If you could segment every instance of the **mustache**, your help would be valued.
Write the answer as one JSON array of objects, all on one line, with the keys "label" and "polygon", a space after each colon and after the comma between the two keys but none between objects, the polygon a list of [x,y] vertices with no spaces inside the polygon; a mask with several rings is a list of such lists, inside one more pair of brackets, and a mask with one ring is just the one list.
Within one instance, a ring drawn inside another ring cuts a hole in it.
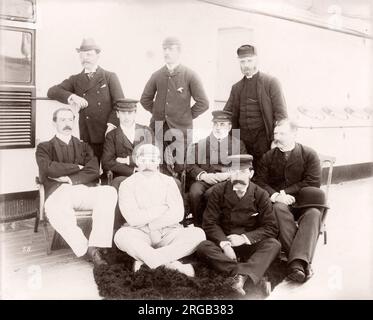
[{"label": "mustache", "polygon": [[72,130],[72,127],[68,126],[66,126],[62,129],[65,130],[67,129]]},{"label": "mustache", "polygon": [[232,185],[235,186],[233,185],[239,184],[246,185],[246,182],[242,180],[238,179],[236,179],[232,181]]}]

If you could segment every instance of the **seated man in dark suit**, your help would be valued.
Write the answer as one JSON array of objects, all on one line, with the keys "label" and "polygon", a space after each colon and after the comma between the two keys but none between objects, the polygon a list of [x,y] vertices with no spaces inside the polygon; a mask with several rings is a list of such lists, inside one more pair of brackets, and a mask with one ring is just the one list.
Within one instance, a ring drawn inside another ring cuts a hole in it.
[{"label": "seated man in dark suit", "polygon": [[213,186],[217,183],[225,181],[229,178],[228,168],[230,163],[226,158],[233,154],[247,154],[244,143],[236,137],[230,134],[232,126],[232,113],[228,111],[212,111],[213,119],[213,126],[211,134],[206,138],[200,140],[197,144],[193,144],[189,147],[186,167],[188,178],[193,181],[189,191],[191,211],[193,215],[195,226],[202,226],[202,216],[205,209],[208,197],[211,192]]},{"label": "seated man in dark suit", "polygon": [[235,155],[228,158],[233,161],[230,171],[230,180],[226,181],[215,186],[209,197],[208,203],[203,218],[203,228],[208,239],[200,244],[197,249],[197,254],[203,258],[217,270],[228,273],[234,277],[232,288],[241,294],[245,295],[244,285],[247,280],[255,284],[259,283],[268,268],[280,252],[280,244],[276,239],[278,232],[277,224],[267,192],[250,181],[254,173],[252,163],[253,157],[249,155]]},{"label": "seated man in dark suit", "polygon": [[137,100],[129,99],[118,99],[115,104],[116,113],[120,123],[119,127],[109,132],[106,137],[102,158],[103,169],[107,171],[112,170],[114,177],[112,184],[118,191],[121,182],[134,173],[136,165],[132,156],[135,148],[144,143],[152,143],[153,137],[151,130],[147,127],[136,123]]},{"label": "seated man in dark suit", "polygon": [[322,206],[317,205],[308,207],[296,208],[294,204],[298,202],[298,198],[304,188],[310,189],[312,194],[316,193],[318,197],[323,197],[323,192],[320,188],[321,172],[320,162],[317,154],[314,150],[295,141],[297,125],[288,119],[278,121],[274,130],[274,143],[275,147],[264,154],[259,164],[257,174],[254,180],[257,184],[267,190],[273,203],[280,230],[280,240],[283,249],[288,256],[289,271],[288,278],[297,282],[304,282],[311,274],[310,266],[318,239],[322,215]]},{"label": "seated man in dark suit", "polygon": [[[107,264],[101,257],[97,247],[104,248],[110,248],[112,244],[114,212],[117,201],[117,194],[114,188],[109,186],[96,186],[99,176],[99,166],[98,161],[89,145],[72,136],[72,131],[74,123],[74,114],[69,108],[60,108],[53,113],[53,120],[57,131],[56,136],[49,141],[40,143],[36,150],[36,160],[39,167],[40,180],[44,184],[46,193],[45,210],[50,223],[72,249],[78,257],[83,256],[97,265]],[[77,223],[74,209],[92,210],[92,229],[88,241]]]}]

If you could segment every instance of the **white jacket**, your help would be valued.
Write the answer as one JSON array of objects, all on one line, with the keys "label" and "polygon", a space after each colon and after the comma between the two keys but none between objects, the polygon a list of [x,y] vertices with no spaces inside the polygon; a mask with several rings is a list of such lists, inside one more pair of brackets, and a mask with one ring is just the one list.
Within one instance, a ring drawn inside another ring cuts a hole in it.
[{"label": "white jacket", "polygon": [[176,183],[173,178],[158,172],[149,177],[145,176],[141,172],[137,172],[129,177],[121,183],[119,190],[119,207],[123,216],[131,227],[143,227],[148,225],[151,230],[157,230],[177,224],[184,218],[184,209],[183,200]]}]

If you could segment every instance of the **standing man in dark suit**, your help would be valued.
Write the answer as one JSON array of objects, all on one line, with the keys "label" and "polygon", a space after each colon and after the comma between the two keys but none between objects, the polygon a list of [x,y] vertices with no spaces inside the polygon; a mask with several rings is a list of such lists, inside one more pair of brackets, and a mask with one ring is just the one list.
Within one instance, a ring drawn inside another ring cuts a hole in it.
[{"label": "standing man in dark suit", "polygon": [[240,139],[244,141],[247,150],[254,158],[254,169],[256,169],[258,162],[263,154],[270,149],[271,142],[273,139],[273,130],[275,122],[279,120],[287,117],[287,110],[285,100],[278,80],[277,79],[262,72],[258,71],[258,61],[256,48],[250,45],[243,45],[237,49],[238,58],[240,65],[241,71],[244,75],[243,79],[232,86],[230,96],[223,110],[225,110],[233,112],[232,123],[233,129],[240,129]]},{"label": "standing man in dark suit", "polygon": [[[304,197],[304,189],[313,197],[316,192],[316,197],[322,197],[323,192],[320,188],[321,172],[320,162],[317,154],[314,150],[295,141],[297,125],[287,119],[277,122],[274,131],[274,142],[276,147],[264,154],[259,164],[255,181],[258,185],[267,190],[274,205],[274,210],[278,220],[280,231],[280,241],[285,252],[288,256],[289,278],[297,282],[304,282],[311,274],[310,264],[311,264],[320,231],[323,206],[298,207],[299,197]],[[307,191],[311,187],[311,191]]]},{"label": "standing man in dark suit", "polygon": [[[173,136],[177,138],[174,144],[176,152],[176,163],[175,170],[178,171],[182,170],[186,155],[188,136],[192,137],[193,120],[208,109],[209,103],[200,80],[195,72],[180,63],[181,45],[179,39],[172,37],[168,37],[163,42],[163,47],[164,57],[166,65],[154,73],[152,75],[145,87],[140,100],[143,107],[152,114],[150,127],[154,131],[157,143],[163,152],[167,146],[171,144]],[[195,104],[191,106],[191,98],[195,100]]]},{"label": "standing man in dark suit", "polygon": [[115,106],[117,116],[119,120],[120,124],[117,128],[109,132],[106,137],[102,158],[102,163],[103,169],[109,171],[110,169],[113,173],[114,177],[112,184],[118,191],[121,182],[134,173],[136,165],[133,156],[136,147],[144,143],[149,144],[153,143],[153,136],[150,128],[136,123],[137,104],[138,100],[128,99],[121,99],[116,101]]},{"label": "standing man in dark suit", "polygon": [[[46,193],[45,210],[50,223],[57,232],[62,236],[78,257],[83,256],[97,265],[107,264],[101,257],[97,247],[104,248],[110,248],[112,244],[114,212],[117,201],[117,195],[114,188],[107,186],[96,186],[99,176],[99,164],[89,145],[72,136],[72,131],[74,123],[74,115],[71,109],[61,108],[54,111],[53,120],[57,133],[50,141],[40,143],[36,150],[36,159],[39,169],[40,180],[44,184]],[[87,240],[77,223],[74,209],[92,210],[92,232]]]},{"label": "standing man in dark suit", "polygon": [[228,158],[233,162],[230,172],[230,179],[215,186],[209,197],[208,204],[203,216],[203,228],[206,234],[207,240],[201,243],[197,249],[197,254],[203,258],[217,270],[228,273],[234,277],[232,288],[242,295],[246,294],[244,286],[247,281],[257,284],[261,281],[264,274],[273,261],[278,255],[280,251],[280,244],[276,239],[278,232],[277,224],[267,192],[250,181],[254,173],[252,163],[252,155],[235,155]]},{"label": "standing man in dark suit", "polygon": [[101,49],[92,38],[83,39],[81,46],[77,49],[81,63],[84,68],[82,72],[71,76],[59,84],[52,87],[48,90],[48,97],[78,108],[80,114],[79,119],[80,138],[85,142],[89,143],[99,161],[101,160],[104,142],[106,133],[120,125],[113,109],[113,103],[124,96],[119,80],[116,74],[105,70],[97,65]]},{"label": "standing man in dark suit", "polygon": [[202,216],[206,206],[208,197],[212,190],[212,187],[217,183],[227,180],[230,176],[228,169],[230,165],[227,157],[233,154],[246,154],[246,149],[243,142],[230,134],[232,126],[231,123],[232,113],[227,111],[218,110],[212,112],[213,118],[213,126],[211,134],[206,138],[199,141],[195,144],[190,145],[188,150],[187,165],[187,175],[193,182],[189,191],[190,204],[195,226],[202,226]]}]

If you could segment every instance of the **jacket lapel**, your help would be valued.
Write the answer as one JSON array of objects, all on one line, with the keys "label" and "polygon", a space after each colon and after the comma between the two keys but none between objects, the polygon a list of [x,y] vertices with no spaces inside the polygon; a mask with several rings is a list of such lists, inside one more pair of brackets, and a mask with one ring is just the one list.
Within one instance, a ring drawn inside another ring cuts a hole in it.
[{"label": "jacket lapel", "polygon": [[79,139],[75,138],[77,137],[72,136],[72,140],[75,154],[74,163],[77,164],[84,163],[84,161],[85,160],[81,159],[83,154],[82,145],[82,144]]},{"label": "jacket lapel", "polygon": [[92,88],[96,86],[100,83],[104,82],[105,78],[104,75],[104,71],[101,67],[97,67],[96,73],[93,79],[89,80],[87,76],[84,72],[84,68],[78,77],[77,81],[77,85],[85,92],[89,91]]},{"label": "jacket lapel", "polygon": [[124,147],[131,150],[132,152],[133,148],[133,145],[128,138],[124,133],[121,127],[119,125],[119,130],[117,132],[117,139],[122,142]]},{"label": "jacket lapel", "polygon": [[51,141],[53,148],[57,157],[56,161],[57,160],[59,162],[63,162],[63,156],[62,151],[60,147],[60,143],[58,141],[56,135]]},{"label": "jacket lapel", "polygon": [[301,157],[301,152],[300,145],[297,143],[296,143],[294,148],[290,154],[289,158],[287,162],[286,167],[287,168],[299,162],[299,160]]},{"label": "jacket lapel", "polygon": [[232,211],[239,210],[248,209],[252,207],[252,203],[256,202],[255,201],[254,192],[254,187],[253,183],[250,182],[249,186],[244,196],[240,199],[237,195],[233,189],[233,187],[230,181],[229,181],[226,186],[224,197],[226,202],[230,205]]},{"label": "jacket lapel", "polygon": [[257,93],[259,106],[263,115],[262,98],[262,93],[264,88],[263,79],[261,74],[258,70],[257,87]]}]

